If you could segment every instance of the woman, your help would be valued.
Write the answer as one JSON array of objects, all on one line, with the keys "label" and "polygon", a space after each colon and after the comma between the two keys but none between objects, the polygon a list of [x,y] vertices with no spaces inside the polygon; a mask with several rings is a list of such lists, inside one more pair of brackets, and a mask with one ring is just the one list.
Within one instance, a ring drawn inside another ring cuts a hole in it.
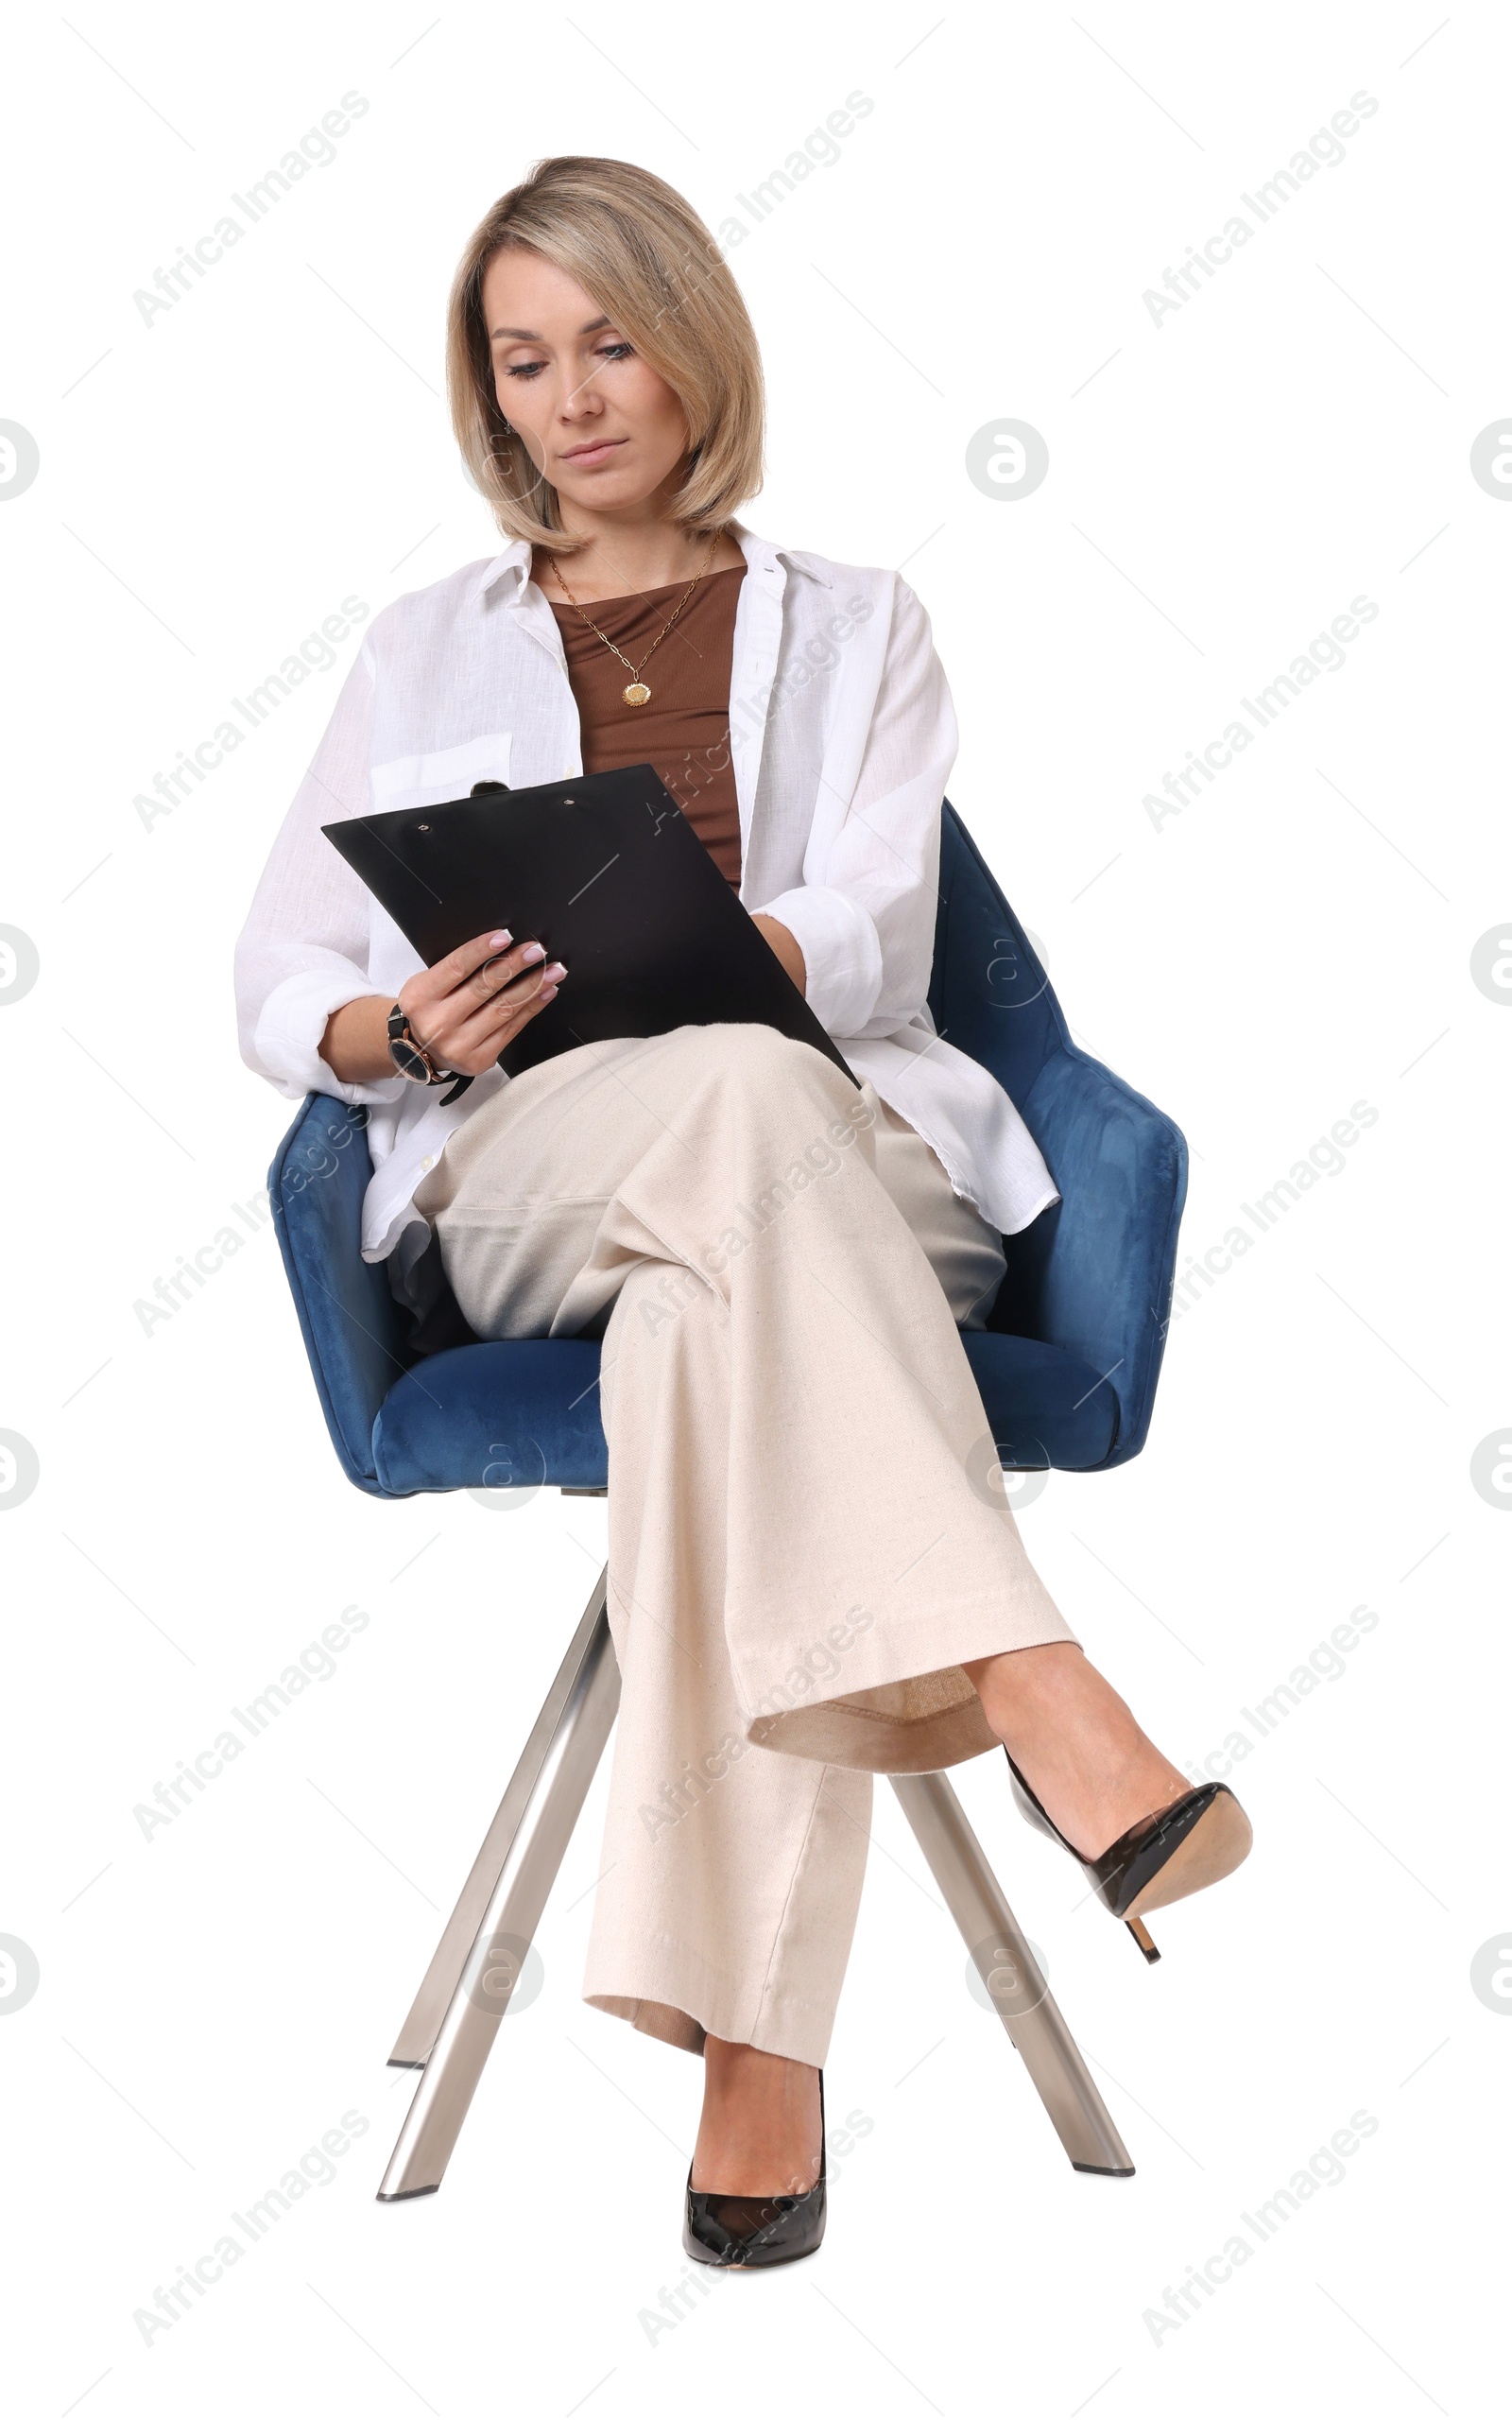
[{"label": "woman", "polygon": [[[602,1332],[601,1404],[609,1449],[609,1615],[624,1685],[584,1997],[705,2060],[704,2098],[686,2199],[685,2247],[713,2263],[761,2264],[816,2248],[825,2219],[822,2067],[860,1899],[874,1772],[936,1769],[1003,1743],[1022,1806],[1081,1858],[1110,1910],[1126,1919],[1225,1875],[1248,1850],[1248,1821],[1223,1787],[1190,1787],[1090,1663],[1028,1562],[1006,1500],[984,1500],[966,1470],[987,1424],[957,1330],[983,1325],[1005,1269],[1003,1242],[1058,1196],[1032,1139],[993,1077],[935,1035],[928,1011],[941,803],[958,738],[920,601],[897,575],[773,548],[734,517],[761,481],[762,387],[758,348],[736,284],[698,216],[661,180],[623,162],[548,159],[490,211],[462,256],[448,312],[451,409],[464,459],[509,540],[503,553],[395,602],[375,619],[270,857],[237,952],[244,1055],[290,1097],[320,1089],[372,1109],[364,1250],[427,1327],[445,1287],[479,1338]],[[859,1078],[762,1026],[686,1026],[656,1038],[588,1043],[509,1077],[509,1046],[572,976],[530,941],[481,936],[427,971],[320,832],[322,821],[650,760]]]}]

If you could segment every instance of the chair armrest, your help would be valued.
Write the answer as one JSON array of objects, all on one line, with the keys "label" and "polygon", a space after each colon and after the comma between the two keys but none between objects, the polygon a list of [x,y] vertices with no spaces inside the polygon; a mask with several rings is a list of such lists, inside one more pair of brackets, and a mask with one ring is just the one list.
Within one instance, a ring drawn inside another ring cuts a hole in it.
[{"label": "chair armrest", "polygon": [[1177,1234],[1186,1194],[1188,1160],[1185,1139],[1173,1122],[1103,1065],[1069,1045],[1048,1057],[1022,1109],[1063,1199],[1008,1244],[1011,1283],[993,1325],[1068,1348],[1109,1381],[1119,1399],[1120,1428],[1102,1469],[1137,1455],[1147,1435],[1169,1318]]},{"label": "chair armrest", "polygon": [[367,1111],[323,1094],[307,1097],[273,1159],[268,1182],[275,1228],[307,1354],[330,1435],[348,1479],[375,1495],[383,1495],[373,1453],[374,1424],[386,1394],[408,1366],[404,1314],[390,1292],[387,1267],[361,1260],[361,1211],[372,1168],[366,1135]]}]

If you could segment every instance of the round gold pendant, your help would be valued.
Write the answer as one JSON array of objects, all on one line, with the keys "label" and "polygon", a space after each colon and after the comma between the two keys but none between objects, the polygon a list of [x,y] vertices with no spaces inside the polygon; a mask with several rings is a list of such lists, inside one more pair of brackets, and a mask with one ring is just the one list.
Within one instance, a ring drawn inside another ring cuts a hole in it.
[{"label": "round gold pendant", "polygon": [[651,700],[651,688],[646,685],[638,681],[626,686],[622,691],[622,700],[631,706],[642,706]]}]

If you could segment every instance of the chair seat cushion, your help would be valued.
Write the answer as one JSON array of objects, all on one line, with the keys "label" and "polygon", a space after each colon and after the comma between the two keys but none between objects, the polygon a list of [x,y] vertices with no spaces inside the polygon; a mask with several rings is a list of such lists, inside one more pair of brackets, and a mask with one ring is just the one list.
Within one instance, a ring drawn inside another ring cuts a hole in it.
[{"label": "chair seat cushion", "polygon": [[[562,1338],[495,1342],[455,1348],[421,1360],[391,1388],[378,1413],[372,1442],[377,1485],[389,1496],[466,1488],[603,1487],[608,1473],[598,1391],[600,1347],[595,1339]],[[986,1331],[965,1331],[963,1337],[1000,1455],[1027,1468],[1089,1469],[1104,1460],[1116,1436],[1120,1410],[1115,1393],[1085,1362],[1056,1347]]]},{"label": "chair seat cushion", "polygon": [[416,1363],[386,1395],[374,1429],[374,1455],[379,1488],[391,1496],[463,1488],[604,1487],[608,1461],[597,1390],[601,1347],[597,1339],[561,1338],[491,1342],[445,1350]]},{"label": "chair seat cushion", "polygon": [[1057,1346],[988,1331],[963,1331],[963,1338],[1000,1457],[1009,1468],[1083,1470],[1101,1465],[1117,1440],[1121,1410],[1113,1385],[1076,1355]]}]

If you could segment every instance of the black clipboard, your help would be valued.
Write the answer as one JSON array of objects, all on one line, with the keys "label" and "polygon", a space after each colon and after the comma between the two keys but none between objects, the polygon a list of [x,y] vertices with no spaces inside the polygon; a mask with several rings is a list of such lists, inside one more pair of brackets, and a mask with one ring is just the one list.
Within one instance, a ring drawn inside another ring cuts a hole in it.
[{"label": "black clipboard", "polygon": [[536,939],[568,968],[558,996],[513,1038],[499,1064],[513,1074],[586,1042],[623,1036],[654,1036],[686,1024],[761,1022],[821,1052],[855,1083],[856,1078],[651,764],[640,764],[522,790],[484,781],[465,799],[323,824],[323,833],[377,898],[427,966],[473,937],[506,927],[518,944]]}]

